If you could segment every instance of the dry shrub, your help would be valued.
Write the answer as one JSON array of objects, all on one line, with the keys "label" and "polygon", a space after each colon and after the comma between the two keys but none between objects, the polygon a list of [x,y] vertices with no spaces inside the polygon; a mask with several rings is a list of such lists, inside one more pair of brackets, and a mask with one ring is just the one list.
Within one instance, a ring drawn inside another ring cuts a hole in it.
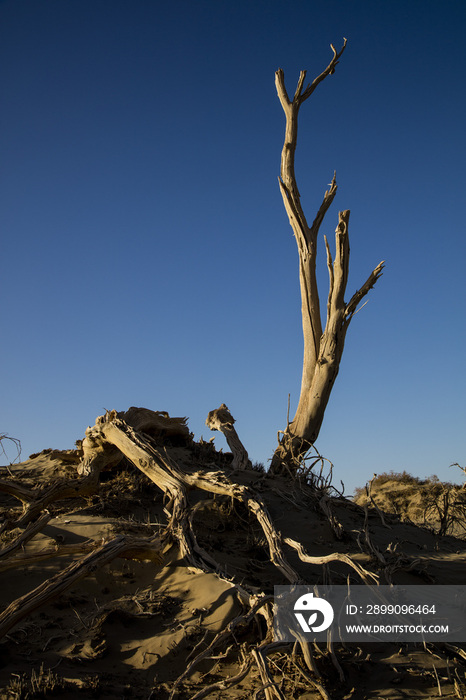
[{"label": "dry shrub", "polygon": [[[450,482],[441,482],[436,474],[422,479],[412,475],[405,471],[401,472],[390,471],[375,475],[371,483],[371,494],[379,507],[383,510],[397,514],[403,519],[409,520],[423,524],[439,535],[454,534],[458,536],[466,533],[466,491],[464,487]],[[354,493],[354,500],[361,504],[367,501],[366,487],[357,487]]]}]

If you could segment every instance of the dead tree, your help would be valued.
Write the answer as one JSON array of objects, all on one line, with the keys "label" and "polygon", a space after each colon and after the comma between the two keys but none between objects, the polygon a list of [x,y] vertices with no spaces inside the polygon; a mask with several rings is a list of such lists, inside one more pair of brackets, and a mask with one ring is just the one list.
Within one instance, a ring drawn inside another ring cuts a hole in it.
[{"label": "dead tree", "polygon": [[309,227],[302,208],[296,180],[294,163],[297,140],[298,116],[300,107],[327,76],[333,74],[346,45],[346,38],[341,49],[338,53],[332,45],[333,57],[324,71],[308,86],[304,87],[306,71],[301,71],[294,96],[291,101],[286,90],[283,70],[276,71],[276,88],[286,119],[286,131],[281,157],[281,168],[279,182],[284,204],[298,247],[304,345],[303,369],[300,397],[296,413],[291,423],[286,426],[272,459],[271,473],[296,473],[305,454],[317,439],[332,388],[338,373],[347,330],[360,302],[374,285],[382,273],[383,261],[375,268],[361,288],[346,303],[344,299],[348,277],[349,261],[349,245],[348,234],[349,210],[339,212],[339,220],[335,235],[336,249],[334,260],[326,237],[325,241],[330,282],[328,295],[326,324],[323,330],[316,274],[317,241],[320,227],[337,191],[335,174],[313,222]]}]

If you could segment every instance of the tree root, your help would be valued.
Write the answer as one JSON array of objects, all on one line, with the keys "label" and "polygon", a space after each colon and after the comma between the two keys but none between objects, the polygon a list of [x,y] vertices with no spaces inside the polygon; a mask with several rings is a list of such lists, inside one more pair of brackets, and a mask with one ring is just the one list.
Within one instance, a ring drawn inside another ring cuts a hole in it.
[{"label": "tree root", "polygon": [[[164,414],[134,408],[125,413],[109,412],[97,419],[93,427],[87,429],[82,445],[82,459],[77,469],[80,478],[53,483],[43,488],[29,488],[8,479],[0,481],[0,490],[14,496],[24,504],[25,512],[9,527],[20,527],[24,530],[14,541],[0,550],[0,572],[18,566],[25,566],[51,557],[84,555],[29,593],[14,601],[0,616],[0,636],[7,634],[20,620],[58,596],[88,574],[116,557],[144,558],[160,561],[162,548],[175,545],[188,566],[198,572],[213,573],[234,589],[245,611],[229,622],[187,665],[186,669],[172,685],[169,700],[174,699],[200,663],[216,657],[221,650],[223,659],[235,647],[239,669],[233,676],[208,685],[194,695],[198,700],[212,693],[232,688],[243,680],[255,665],[262,683],[253,696],[265,696],[266,700],[284,700],[283,690],[271,674],[267,656],[284,647],[286,663],[298,669],[302,677],[314,687],[324,700],[329,698],[310,647],[304,637],[297,637],[296,643],[273,642],[272,597],[259,593],[250,585],[237,582],[197,541],[193,519],[201,504],[191,506],[188,493],[194,489],[206,492],[212,496],[225,496],[233,502],[242,503],[259,525],[264,536],[269,560],[285,580],[292,584],[303,583],[302,578],[285,556],[286,546],[294,550],[302,562],[311,566],[326,567],[331,561],[346,565],[367,585],[378,585],[378,576],[363,567],[346,554],[336,552],[323,556],[310,556],[300,542],[282,535],[275,525],[265,501],[256,489],[235,480],[248,480],[247,472],[240,473],[241,453],[230,469],[200,469],[194,462],[180,466],[159,436],[166,428],[174,440],[188,440],[185,419],[171,419]],[[49,547],[34,554],[16,553],[17,549],[42,529],[51,516],[43,510],[56,501],[92,494],[98,490],[101,470],[118,463],[123,455],[157,486],[166,497],[165,510],[168,519],[160,538],[142,540],[120,536],[99,546],[95,542]],[[327,517],[336,537],[341,537],[343,529],[331,511],[329,499],[324,497],[316,500],[316,504]],[[245,634],[254,621],[259,638],[253,646],[238,641],[238,636]],[[330,654],[337,670],[341,671],[332,647]],[[302,661],[297,659],[298,646],[302,653]]]},{"label": "tree root", "polygon": [[283,646],[283,643],[280,642],[276,643],[265,643],[254,648],[251,653],[257,665],[262,682],[263,685],[255,692],[254,697],[256,697],[260,691],[264,691],[266,700],[286,700],[286,699],[281,690],[272,678],[270,672],[267,660],[267,653]]},{"label": "tree root", "polygon": [[192,696],[191,700],[200,700],[213,692],[220,690],[226,690],[238,684],[246,678],[250,671],[252,664],[252,659],[245,654],[244,650],[241,650],[242,654],[242,660],[240,668],[237,674],[226,679],[212,684],[204,688]]},{"label": "tree root", "polygon": [[[18,622],[42,606],[49,603],[72,586],[79,580],[115,558],[131,551],[141,551],[141,548],[149,549],[148,542],[118,536],[96,548],[84,557],[68,566],[28,593],[13,601],[0,615],[0,639],[4,637]],[[150,548],[158,553],[158,560],[162,561],[160,539],[154,539]]]},{"label": "tree root", "polygon": [[338,561],[346,564],[354,570],[364,582],[371,586],[374,583],[378,583],[379,578],[377,574],[369,571],[353,560],[346,554],[336,552],[329,555],[321,556],[311,556],[306,553],[301,543],[295,541],[290,538],[285,538],[284,542],[296,550],[300,559],[304,562],[316,565],[324,565],[334,561]]},{"label": "tree root", "polygon": [[26,567],[56,557],[61,557],[74,556],[78,554],[86,554],[96,549],[96,544],[93,540],[89,540],[79,544],[71,544],[54,546],[45,548],[36,553],[32,554],[21,553],[13,556],[9,556],[0,562],[0,573],[4,572],[13,568],[22,567]]},{"label": "tree root", "polygon": [[24,504],[28,503],[22,515],[15,521],[9,523],[9,528],[24,528],[41,513],[50,503],[60,500],[85,496],[95,493],[99,486],[99,476],[100,470],[94,468],[92,472],[85,478],[72,480],[63,480],[41,489],[27,489],[16,483],[4,482],[0,482],[0,490],[8,493],[20,499]]},{"label": "tree root", "polygon": [[250,608],[247,612],[240,615],[231,620],[226,627],[222,631],[218,633],[208,646],[193,659],[186,669],[178,678],[175,682],[170,693],[169,700],[174,700],[181,684],[185,680],[193,673],[195,667],[201,662],[210,658],[215,650],[222,645],[240,628],[246,628],[252,621],[263,606],[268,604],[273,600],[273,596],[263,596],[257,600],[251,599]]},{"label": "tree root", "polygon": [[97,443],[100,449],[107,442],[116,447],[163,491],[169,496],[172,509],[169,529],[180,547],[180,553],[193,565],[204,570],[206,564],[195,555],[195,548],[189,534],[187,508],[186,487],[195,487],[214,494],[229,496],[244,503],[254,515],[260,524],[268,543],[270,559],[290,583],[297,583],[301,580],[298,574],[287,561],[281,546],[281,536],[277,531],[265,504],[260,496],[250,488],[230,481],[223,472],[183,471],[169,458],[167,453],[163,454],[142,435],[121,419],[117,417],[116,412],[110,412],[96,422],[91,434],[93,442]]},{"label": "tree root", "polygon": [[28,541],[34,537],[48,523],[51,518],[50,513],[46,513],[41,516],[34,522],[30,522],[23,532],[12,542],[1,549],[0,550],[0,559],[6,557],[24,545]]}]

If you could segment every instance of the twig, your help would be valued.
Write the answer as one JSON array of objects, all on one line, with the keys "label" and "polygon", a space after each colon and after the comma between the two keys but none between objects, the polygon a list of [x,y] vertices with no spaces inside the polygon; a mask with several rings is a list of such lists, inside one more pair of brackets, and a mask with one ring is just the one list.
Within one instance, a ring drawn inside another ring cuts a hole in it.
[{"label": "twig", "polygon": [[373,477],[366,485],[366,492],[367,496],[377,512],[379,516],[384,527],[389,529],[393,529],[391,527],[385,520],[383,512],[381,511],[372,496],[372,485],[373,481],[378,477],[375,473]]},{"label": "twig", "polygon": [[252,663],[252,659],[249,657],[245,657],[243,650],[242,653],[243,659],[238,673],[223,680],[210,685],[197,692],[190,700],[200,700],[216,690],[226,690],[241,682],[249,673]]},{"label": "twig", "polygon": [[263,596],[253,604],[248,612],[238,616],[229,622],[227,626],[222,631],[217,634],[208,647],[198,654],[174,683],[169,696],[169,700],[173,700],[176,695],[181,684],[192,672],[195,666],[205,659],[209,657],[213,650],[231,636],[238,626],[247,626],[253,620],[260,608],[267,604],[273,600],[273,596]]},{"label": "twig", "polygon": [[436,679],[438,687],[438,690],[439,696],[442,696],[442,692],[440,680],[439,678],[435,664],[436,663],[431,664],[433,665],[434,672]]}]

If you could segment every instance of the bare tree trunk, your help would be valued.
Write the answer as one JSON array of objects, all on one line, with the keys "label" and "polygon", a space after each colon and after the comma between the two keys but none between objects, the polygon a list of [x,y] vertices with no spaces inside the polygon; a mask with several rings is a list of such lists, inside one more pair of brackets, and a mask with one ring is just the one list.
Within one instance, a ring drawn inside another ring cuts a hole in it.
[{"label": "bare tree trunk", "polygon": [[321,224],[337,192],[336,179],[334,175],[313,223],[309,226],[301,206],[294,170],[294,159],[297,142],[298,115],[301,105],[327,76],[333,74],[346,45],[346,40],[338,53],[332,45],[333,57],[326,69],[309,85],[304,89],[306,71],[301,71],[294,97],[290,101],[285,87],[283,70],[278,70],[276,74],[276,86],[278,95],[286,117],[285,139],[282,151],[279,183],[285,208],[297,242],[299,257],[299,271],[302,307],[302,319],[304,342],[303,368],[300,397],[297,410],[292,422],[287,426],[272,459],[271,473],[296,473],[303,456],[317,439],[331,391],[339,370],[347,329],[360,301],[373,286],[382,273],[383,261],[376,267],[362,287],[356,292],[347,304],[344,299],[348,277],[349,255],[348,225],[350,211],[339,212],[339,222],[335,233],[336,253],[333,261],[328,242],[325,237],[330,284],[328,297],[326,326],[323,331],[316,275],[317,238]]}]

